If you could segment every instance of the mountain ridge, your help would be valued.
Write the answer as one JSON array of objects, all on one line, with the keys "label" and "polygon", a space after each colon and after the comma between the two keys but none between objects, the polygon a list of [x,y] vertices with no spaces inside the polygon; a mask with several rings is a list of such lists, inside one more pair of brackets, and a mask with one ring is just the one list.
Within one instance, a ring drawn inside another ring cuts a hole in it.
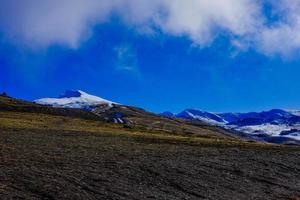
[{"label": "mountain ridge", "polygon": [[223,113],[218,113],[208,112],[200,110],[194,109],[187,109],[179,113],[167,116],[164,114],[169,112],[160,113],[162,115],[168,117],[185,119],[186,120],[197,120],[204,121],[210,124],[220,126],[229,129],[245,133],[250,135],[250,136],[262,139],[270,139],[266,136],[277,137],[277,139],[282,137],[293,138],[300,141],[300,118],[299,111],[293,110],[276,109],[272,109],[268,111],[257,112],[239,113],[229,113],[231,112]]},{"label": "mountain ridge", "polygon": [[[300,117],[296,110],[289,111],[281,109],[273,109],[268,111],[241,113],[216,113],[204,111],[196,109],[187,109],[177,114],[166,112],[158,114],[147,112],[141,109],[119,104],[87,93],[80,90],[66,90],[66,92],[57,98],[43,98],[34,101],[35,103],[54,107],[69,108],[74,108],[88,110],[104,119],[115,123],[124,124],[124,126],[132,127],[133,126],[144,127],[152,129],[159,129],[165,126],[164,123],[170,123],[165,121],[161,124],[154,122],[158,118],[155,116],[160,116],[174,120],[171,124],[178,119],[185,120],[194,125],[199,122],[234,132],[237,136],[245,134],[252,139],[262,141],[278,141],[277,143],[290,139],[294,139],[300,142]],[[175,125],[175,129],[180,129],[180,123]],[[193,134],[196,130],[189,129]]]}]

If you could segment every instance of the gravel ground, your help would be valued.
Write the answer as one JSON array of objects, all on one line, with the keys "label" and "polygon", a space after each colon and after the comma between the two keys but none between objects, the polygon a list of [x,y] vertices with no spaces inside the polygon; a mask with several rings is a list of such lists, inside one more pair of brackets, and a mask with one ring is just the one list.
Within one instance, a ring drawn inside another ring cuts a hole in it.
[{"label": "gravel ground", "polygon": [[146,139],[130,137],[83,133],[34,131],[0,130],[0,199],[134,199],[138,200],[145,199],[213,199],[300,199],[300,149],[284,147],[221,147],[216,145],[206,146]]}]

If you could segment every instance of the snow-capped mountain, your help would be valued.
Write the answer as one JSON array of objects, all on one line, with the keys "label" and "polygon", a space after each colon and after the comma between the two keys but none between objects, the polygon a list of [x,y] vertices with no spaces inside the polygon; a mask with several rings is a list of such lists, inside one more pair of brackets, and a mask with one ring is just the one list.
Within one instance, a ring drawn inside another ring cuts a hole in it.
[{"label": "snow-capped mountain", "polygon": [[227,129],[231,129],[248,134],[254,137],[267,138],[267,137],[288,138],[300,140],[300,111],[275,109],[268,111],[259,112],[239,113],[215,113],[202,111],[194,109],[187,109],[180,113],[171,115],[167,112],[161,114],[162,116],[169,117],[175,117],[184,119],[189,120],[197,120],[205,122],[214,125],[221,126]]},{"label": "snow-capped mountain", "polygon": [[188,109],[176,115],[176,117],[185,119],[194,120],[198,120],[206,122],[212,124],[223,124],[227,123],[223,118],[216,114],[204,111],[202,111],[194,109]]},{"label": "snow-capped mountain", "polygon": [[36,100],[35,99],[35,103],[43,105],[49,105],[54,107],[73,108],[81,108],[88,109],[91,107],[101,105],[106,105],[111,106],[116,103],[87,93],[80,90],[74,90],[76,91],[70,90],[66,90],[64,94],[61,95],[57,98],[44,98]]},{"label": "snow-capped mountain", "polygon": [[274,125],[287,124],[291,124],[300,123],[300,116],[297,116],[287,111],[278,109],[272,109],[274,110],[259,112],[241,113],[237,115],[239,117],[235,120],[231,121],[229,121],[229,125],[245,126],[258,125],[269,123]]},{"label": "snow-capped mountain", "polygon": [[195,109],[187,109],[177,114],[172,113],[167,111],[160,114],[162,116],[170,118],[179,118],[189,120],[197,120],[209,123],[209,124],[220,125],[228,123],[229,122],[225,120],[225,118],[218,114],[210,112],[203,111]]}]

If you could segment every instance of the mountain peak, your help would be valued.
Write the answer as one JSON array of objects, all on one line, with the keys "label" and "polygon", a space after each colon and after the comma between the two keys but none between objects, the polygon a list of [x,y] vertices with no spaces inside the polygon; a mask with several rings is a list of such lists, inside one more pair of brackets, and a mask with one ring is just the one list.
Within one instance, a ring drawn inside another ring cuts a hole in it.
[{"label": "mountain peak", "polygon": [[101,105],[105,104],[106,105],[112,106],[112,104],[117,104],[113,102],[102,98],[101,98],[97,96],[91,95],[81,90],[66,90],[64,94],[61,95],[57,98],[44,98],[36,100],[35,99],[35,103],[36,103],[44,105],[49,105],[55,107],[76,108],[85,108],[93,106]]},{"label": "mountain peak", "polygon": [[85,93],[86,95],[86,93],[80,90],[66,90],[64,93],[59,96],[59,98],[68,98],[75,97],[79,97],[83,94]]}]

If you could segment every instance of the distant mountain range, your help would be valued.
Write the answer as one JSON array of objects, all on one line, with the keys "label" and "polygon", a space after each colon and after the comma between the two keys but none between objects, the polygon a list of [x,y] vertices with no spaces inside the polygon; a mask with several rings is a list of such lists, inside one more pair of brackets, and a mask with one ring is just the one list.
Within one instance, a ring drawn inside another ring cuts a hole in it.
[{"label": "distant mountain range", "polygon": [[195,109],[187,109],[177,114],[174,114],[170,112],[161,113],[162,116],[169,117],[173,117],[191,120],[199,120],[207,122],[212,124],[216,124],[225,125],[223,124],[232,125],[242,126],[259,125],[267,123],[276,125],[281,124],[291,124],[300,123],[300,111],[291,111],[279,109],[274,109],[267,111],[260,112],[238,113],[215,113],[203,111]]},{"label": "distant mountain range", "polygon": [[205,122],[214,125],[219,126],[248,134],[254,137],[263,138],[268,136],[287,137],[296,139],[300,141],[300,111],[293,111],[278,109],[274,109],[267,111],[260,112],[238,113],[215,113],[203,111],[195,109],[187,109],[177,114],[174,114],[170,112],[161,113],[161,115],[166,117],[173,118],[179,118],[187,120],[197,120]]},{"label": "distant mountain range", "polygon": [[[277,143],[282,143],[282,140],[289,139],[300,141],[300,111],[290,110],[274,109],[269,111],[242,113],[215,113],[203,111],[195,109],[187,109],[177,114],[166,112],[159,114],[160,116],[171,119],[180,119],[193,122],[199,122],[204,123],[238,133],[246,134],[250,137],[259,140]],[[78,108],[91,111],[108,119],[116,123],[128,123],[128,121],[124,115],[128,115],[132,116],[137,115],[146,117],[146,112],[141,109],[131,107],[123,105],[95,96],[89,94],[80,90],[74,91],[68,90],[57,98],[44,98],[36,100],[35,103],[49,106],[67,108]]]}]

